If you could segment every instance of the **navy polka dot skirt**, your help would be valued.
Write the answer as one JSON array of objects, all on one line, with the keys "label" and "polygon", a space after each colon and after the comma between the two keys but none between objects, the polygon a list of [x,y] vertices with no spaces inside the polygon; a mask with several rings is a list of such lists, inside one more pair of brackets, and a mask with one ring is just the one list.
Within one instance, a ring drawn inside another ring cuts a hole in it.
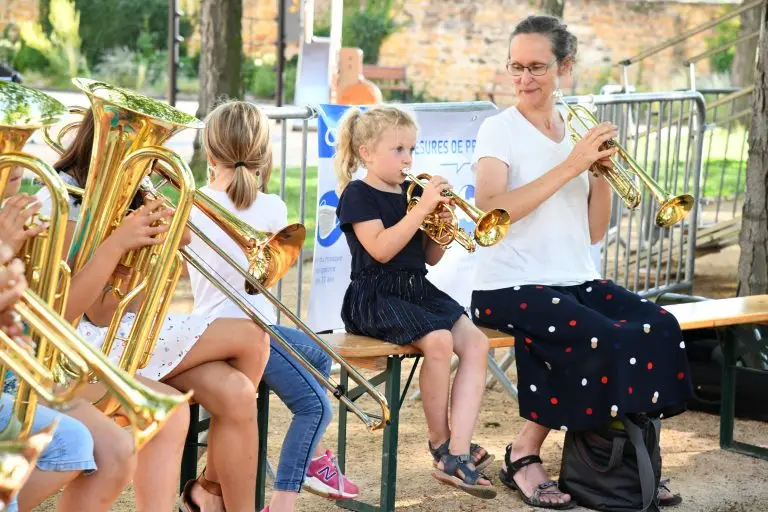
[{"label": "navy polka dot skirt", "polygon": [[604,425],[612,419],[631,413],[644,413],[668,417],[684,410],[684,404],[693,395],[682,332],[676,319],[654,303],[640,297],[609,281],[595,280],[575,286],[540,286],[528,285],[496,290],[474,291],[472,298],[472,313],[475,323],[500,330],[514,335],[521,416],[549,428],[576,431],[593,429]]}]

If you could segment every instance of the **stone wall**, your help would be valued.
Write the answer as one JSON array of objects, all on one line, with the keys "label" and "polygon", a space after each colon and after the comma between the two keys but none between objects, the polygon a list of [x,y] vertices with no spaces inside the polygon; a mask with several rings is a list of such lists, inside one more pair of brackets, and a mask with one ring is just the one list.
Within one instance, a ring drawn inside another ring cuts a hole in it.
[{"label": "stone wall", "polygon": [[39,0],[2,0],[0,3],[0,35],[4,32],[6,25],[10,22],[17,24],[22,21],[34,21],[38,19],[39,11]]},{"label": "stone wall", "polygon": [[[406,65],[408,79],[413,83],[416,91],[424,90],[432,97],[450,100],[472,100],[476,92],[488,86],[496,71],[504,70],[509,35],[516,22],[533,12],[527,0],[408,0],[396,18],[402,25],[401,30],[386,40],[380,54],[380,65]],[[607,81],[619,83],[621,70],[614,64],[682,31],[700,24],[724,12],[723,3],[641,0],[566,0],[565,21],[579,39],[574,89],[579,92],[591,92]],[[666,90],[687,85],[687,76],[682,65],[683,60],[705,50],[705,33],[630,68],[630,80],[656,90]],[[697,71],[707,73],[707,61],[700,61]]]}]

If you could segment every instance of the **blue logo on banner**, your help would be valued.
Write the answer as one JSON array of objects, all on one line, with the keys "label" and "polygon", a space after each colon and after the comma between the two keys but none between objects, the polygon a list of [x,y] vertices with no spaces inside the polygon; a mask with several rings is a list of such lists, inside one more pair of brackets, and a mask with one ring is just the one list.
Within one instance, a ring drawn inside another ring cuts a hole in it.
[{"label": "blue logo on banner", "polygon": [[339,198],[334,190],[330,190],[323,194],[318,201],[318,226],[316,230],[317,234],[317,242],[324,247],[330,247],[341,237],[342,232],[338,218],[335,213]]}]

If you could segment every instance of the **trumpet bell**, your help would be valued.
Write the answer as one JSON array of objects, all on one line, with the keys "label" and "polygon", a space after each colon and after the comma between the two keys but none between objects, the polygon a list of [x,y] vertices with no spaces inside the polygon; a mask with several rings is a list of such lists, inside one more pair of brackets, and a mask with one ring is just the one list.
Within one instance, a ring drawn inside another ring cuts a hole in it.
[{"label": "trumpet bell", "polygon": [[474,234],[474,238],[480,246],[487,247],[494,245],[503,239],[507,232],[511,223],[511,219],[507,211],[500,209],[495,209],[489,211],[477,219]]},{"label": "trumpet bell", "polygon": [[655,219],[656,225],[663,228],[672,226],[685,218],[694,206],[695,200],[693,196],[689,194],[682,194],[671,198],[663,202],[660,206]]},{"label": "trumpet bell", "polygon": [[[298,258],[306,237],[306,229],[301,223],[294,223],[287,226],[280,231],[273,234],[264,245],[260,245],[249,252],[248,257],[249,265],[248,272],[260,282],[265,288],[270,288],[283,277],[294,264]],[[258,290],[246,280],[246,293],[253,295],[257,294]]]}]

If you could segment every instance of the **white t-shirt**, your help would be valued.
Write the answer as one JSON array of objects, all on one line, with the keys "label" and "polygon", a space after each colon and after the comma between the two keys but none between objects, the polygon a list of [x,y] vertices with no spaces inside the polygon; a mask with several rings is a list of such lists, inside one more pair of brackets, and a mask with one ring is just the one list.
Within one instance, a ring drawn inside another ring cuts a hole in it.
[{"label": "white t-shirt", "polygon": [[[253,204],[245,210],[237,210],[225,192],[215,190],[205,186],[200,189],[218,204],[232,212],[243,221],[257,230],[274,232],[287,226],[287,207],[278,195],[259,193]],[[189,248],[197,254],[231,285],[272,324],[278,323],[274,307],[262,294],[248,295],[245,291],[245,279],[198,237],[193,234]],[[194,312],[210,317],[248,318],[241,309],[195,269],[189,266],[189,271],[194,301]],[[193,208],[190,219],[214,243],[235,259],[244,269],[248,264],[245,254],[231,238],[199,209]]]},{"label": "white t-shirt", "polygon": [[[586,171],[569,182],[525,217],[511,224],[507,234],[502,241],[491,247],[478,249],[474,288],[480,290],[492,290],[527,284],[557,285],[564,286],[579,284],[600,277],[590,253],[591,243],[588,222],[589,179]],[[508,165],[507,192],[534,181],[565,160],[569,155],[573,146],[567,126],[563,140],[558,143],[548,138],[529,122],[514,106],[486,119],[480,127],[472,164],[484,157],[494,157]]]},{"label": "white t-shirt", "polygon": [[[36,192],[35,196],[41,204],[39,212],[42,215],[50,216],[52,209],[52,203],[50,191],[47,187],[44,186]],[[80,203],[75,204],[75,199],[71,194],[69,197],[69,211],[68,220],[76,222],[78,218],[80,210]],[[81,186],[70,174],[63,172],[59,172],[59,175],[66,184],[79,187]]]}]

